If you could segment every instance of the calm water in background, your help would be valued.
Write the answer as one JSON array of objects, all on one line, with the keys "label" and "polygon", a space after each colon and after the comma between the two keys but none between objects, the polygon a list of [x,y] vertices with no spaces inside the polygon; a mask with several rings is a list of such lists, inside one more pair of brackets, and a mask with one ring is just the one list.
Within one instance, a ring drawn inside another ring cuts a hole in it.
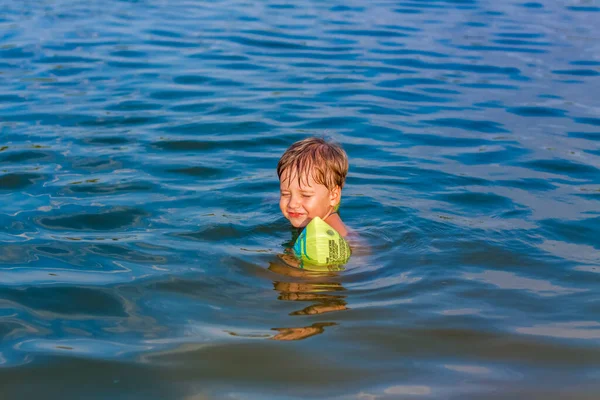
[{"label": "calm water in background", "polygon": [[[511,1],[211,1],[2,1],[0,5],[0,391],[1,399],[289,399],[312,398],[351,399],[597,399],[600,394],[600,6],[597,1],[571,0],[538,3]],[[285,267],[278,257],[292,234],[278,210],[277,160],[288,145],[309,135],[325,135],[344,145],[352,163],[343,199],[342,216],[370,245],[369,254],[355,254],[343,273],[311,274]]]}]

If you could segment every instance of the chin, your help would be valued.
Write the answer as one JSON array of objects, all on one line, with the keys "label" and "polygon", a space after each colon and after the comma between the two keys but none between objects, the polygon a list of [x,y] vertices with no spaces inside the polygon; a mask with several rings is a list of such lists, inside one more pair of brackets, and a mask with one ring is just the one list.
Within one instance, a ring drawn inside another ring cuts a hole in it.
[{"label": "chin", "polygon": [[294,228],[304,228],[310,221],[310,219],[301,220],[288,219]]}]

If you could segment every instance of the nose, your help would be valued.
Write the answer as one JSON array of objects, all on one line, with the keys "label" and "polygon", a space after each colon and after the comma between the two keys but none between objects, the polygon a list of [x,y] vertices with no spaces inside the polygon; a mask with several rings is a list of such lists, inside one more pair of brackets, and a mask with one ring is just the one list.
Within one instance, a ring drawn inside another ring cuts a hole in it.
[{"label": "nose", "polygon": [[292,195],[290,198],[288,205],[289,208],[291,209],[295,209],[299,208],[300,204],[300,200],[299,196],[295,195]]}]

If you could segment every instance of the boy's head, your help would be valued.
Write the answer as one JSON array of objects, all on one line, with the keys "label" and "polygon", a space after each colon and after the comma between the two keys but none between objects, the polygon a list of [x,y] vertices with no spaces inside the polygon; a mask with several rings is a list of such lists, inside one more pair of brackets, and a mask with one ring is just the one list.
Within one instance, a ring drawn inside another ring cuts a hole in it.
[{"label": "boy's head", "polygon": [[317,216],[324,219],[334,211],[341,199],[341,193],[348,170],[348,161],[346,153],[340,146],[328,142],[320,138],[312,137],[297,142],[288,148],[279,161],[277,171],[280,182],[280,207],[283,214],[295,227],[303,227],[311,220]]}]

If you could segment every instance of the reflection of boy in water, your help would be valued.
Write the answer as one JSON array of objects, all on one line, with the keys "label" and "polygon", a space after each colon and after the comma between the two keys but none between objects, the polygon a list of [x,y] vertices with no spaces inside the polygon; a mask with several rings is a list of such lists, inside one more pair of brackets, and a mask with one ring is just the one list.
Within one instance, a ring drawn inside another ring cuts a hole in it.
[{"label": "reflection of boy in water", "polygon": [[[346,296],[338,294],[331,294],[331,292],[342,292],[346,289],[339,283],[331,280],[337,274],[330,272],[314,272],[287,267],[285,264],[271,263],[269,270],[289,277],[296,278],[297,282],[273,281],[274,289],[280,293],[278,299],[285,301],[299,301],[313,303],[302,309],[289,314],[293,316],[305,316],[347,310]],[[319,322],[311,325],[302,327],[272,328],[279,332],[270,339],[274,340],[299,340],[323,333],[326,327],[337,325],[333,322]]]},{"label": "reflection of boy in water", "polygon": [[342,221],[337,211],[341,198],[341,193],[348,170],[348,161],[346,153],[340,146],[327,142],[320,138],[312,137],[297,142],[288,148],[282,156],[277,166],[277,171],[280,182],[280,208],[283,214],[295,228],[304,228],[314,217],[319,217],[332,227],[343,237],[348,236],[348,230]]}]

